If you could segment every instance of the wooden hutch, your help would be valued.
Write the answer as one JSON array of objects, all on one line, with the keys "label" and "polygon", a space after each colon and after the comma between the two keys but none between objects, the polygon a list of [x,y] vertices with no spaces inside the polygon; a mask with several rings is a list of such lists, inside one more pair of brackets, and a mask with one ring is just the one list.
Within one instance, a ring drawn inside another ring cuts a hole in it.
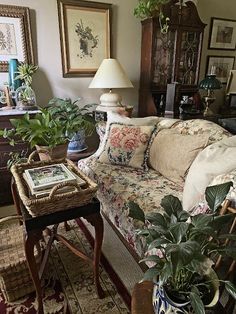
[{"label": "wooden hutch", "polygon": [[176,4],[180,2],[176,0],[171,0],[169,4],[165,5],[163,9],[164,16],[170,18],[169,28],[167,34],[162,34],[158,17],[147,19],[142,22],[141,66],[139,97],[139,116],[158,115],[163,116],[167,110],[172,113],[172,117],[178,117],[179,111],[179,104],[173,101],[166,106],[166,98],[167,84],[177,82],[181,87],[177,89],[180,95],[192,96],[198,90],[197,86],[198,82],[201,52],[204,29],[206,25],[200,19],[195,4],[189,0],[185,5]]}]

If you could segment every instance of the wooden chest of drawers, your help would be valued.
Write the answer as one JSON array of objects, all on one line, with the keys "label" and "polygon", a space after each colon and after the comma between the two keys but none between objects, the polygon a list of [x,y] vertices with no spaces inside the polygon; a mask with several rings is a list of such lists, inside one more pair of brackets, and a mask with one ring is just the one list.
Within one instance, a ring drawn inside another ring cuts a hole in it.
[{"label": "wooden chest of drawers", "polygon": [[[9,152],[21,152],[22,150],[26,150],[30,151],[28,144],[24,143],[19,143],[12,147],[7,140],[1,137],[0,138],[0,206],[13,203],[10,184],[11,180],[11,172],[7,168],[7,162],[9,158]],[[12,128],[10,121],[10,119],[20,118],[26,112],[22,111],[18,111],[13,109],[14,110],[0,111],[0,129],[8,128]],[[29,115],[33,115],[37,112],[33,111]]]}]

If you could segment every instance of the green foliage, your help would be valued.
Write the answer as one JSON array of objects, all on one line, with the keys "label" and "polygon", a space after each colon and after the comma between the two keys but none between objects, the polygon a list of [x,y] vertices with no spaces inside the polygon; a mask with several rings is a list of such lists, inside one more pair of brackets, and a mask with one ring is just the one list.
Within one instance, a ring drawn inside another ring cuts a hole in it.
[{"label": "green foliage", "polygon": [[[196,314],[204,313],[204,307],[202,299],[205,293],[210,290],[213,280],[208,278],[207,282],[205,276],[214,263],[213,261],[216,254],[220,254],[224,256],[230,256],[236,259],[236,248],[235,244],[228,246],[223,245],[225,239],[230,237],[232,242],[236,240],[236,236],[220,233],[222,227],[227,223],[231,223],[235,215],[231,214],[219,216],[218,214],[221,203],[223,202],[233,182],[229,182],[215,186],[207,187],[205,194],[211,213],[203,213],[193,216],[183,210],[182,205],[178,198],[171,195],[165,196],[160,203],[163,208],[163,214],[157,213],[152,213],[145,216],[143,210],[134,202],[129,203],[130,210],[129,215],[131,218],[140,220],[143,224],[142,228],[137,230],[138,235],[145,238],[147,246],[147,257],[140,262],[148,261],[155,262],[155,266],[149,268],[144,277],[145,280],[153,280],[155,276],[159,276],[159,282],[169,289],[173,293],[178,295],[183,294],[191,302]],[[236,288],[231,282],[224,282],[227,291],[235,298],[236,296]],[[223,282],[216,276],[217,282]]]},{"label": "green foliage", "polygon": [[95,126],[95,121],[93,116],[91,110],[96,104],[90,104],[86,105],[81,108],[77,105],[80,99],[78,99],[73,102],[69,99],[54,98],[49,101],[49,111],[55,119],[57,119],[66,130],[68,138],[71,139],[75,133],[82,129],[85,131],[85,136],[90,136],[94,130]]},{"label": "green foliage", "polygon": [[144,19],[156,16],[159,16],[159,21],[162,33],[166,33],[168,30],[169,25],[168,25],[170,20],[168,17],[164,17],[162,10],[162,6],[170,2],[170,0],[138,0],[138,4],[137,5],[134,9],[134,16],[138,18]]},{"label": "green foliage", "polygon": [[14,128],[8,129],[0,130],[0,135],[8,139],[10,144],[13,145],[20,140],[26,142],[30,143],[31,148],[36,145],[45,146],[52,148],[58,145],[67,143],[77,131],[84,129],[86,135],[91,135],[94,129],[95,124],[94,119],[88,109],[93,105],[84,106],[81,110],[76,104],[77,100],[72,104],[70,100],[66,100],[55,98],[49,102],[50,107],[43,109],[33,117],[30,117],[27,112],[21,119],[11,119],[10,122]]},{"label": "green foliage", "polygon": [[31,64],[23,63],[23,62],[19,64],[17,69],[19,70],[15,73],[19,74],[15,77],[15,80],[19,79],[23,81],[25,85],[30,86],[32,83],[32,78],[33,74],[37,71],[38,67],[38,66]]}]

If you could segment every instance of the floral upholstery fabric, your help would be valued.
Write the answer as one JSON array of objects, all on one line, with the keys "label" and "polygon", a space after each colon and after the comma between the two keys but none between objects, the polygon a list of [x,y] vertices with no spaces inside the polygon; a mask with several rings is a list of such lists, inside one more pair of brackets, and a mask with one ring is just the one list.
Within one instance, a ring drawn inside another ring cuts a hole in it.
[{"label": "floral upholstery fabric", "polygon": [[[161,213],[160,201],[165,195],[172,194],[182,200],[183,187],[179,186],[160,175],[157,171],[150,169],[147,172],[141,169],[137,169],[114,165],[103,164],[98,162],[99,154],[95,154],[92,156],[78,162],[78,167],[92,179],[98,183],[98,190],[97,195],[102,205],[102,210],[109,219],[114,225],[129,244],[141,257],[143,254],[143,244],[138,240],[134,231],[137,227],[132,219],[128,215],[128,201],[132,200],[138,203],[139,205],[146,213],[156,211]],[[209,144],[227,137],[231,135],[230,133],[221,127],[209,121],[196,119],[186,121],[162,118],[157,124],[157,128],[173,128],[179,133],[192,135],[197,134],[205,134],[209,135]],[[100,124],[98,128],[101,136],[105,134],[105,124]],[[236,172],[233,175],[235,178]]]},{"label": "floral upholstery fabric", "polygon": [[147,168],[146,161],[146,152],[151,136],[155,126],[140,126],[126,125],[119,123],[110,124],[108,136],[106,140],[105,147],[98,160],[101,162],[110,164],[126,166],[137,168]]},{"label": "floral upholstery fabric", "polygon": [[209,137],[208,145],[209,145],[215,142],[223,139],[230,136],[232,134],[220,126],[210,121],[199,119],[194,119],[192,120],[181,121],[176,123],[171,127],[173,128],[177,131],[182,134],[194,135],[199,134],[197,135],[203,134],[207,134]]},{"label": "floral upholstery fabric", "polygon": [[128,201],[132,200],[138,203],[141,208],[146,212],[161,211],[160,202],[164,195],[172,194],[180,198],[182,194],[182,187],[176,185],[157,173],[156,171],[151,169],[147,172],[141,169],[127,168],[120,166],[98,163],[96,157],[92,156],[84,160],[80,160],[78,164],[79,168],[98,184],[98,189],[97,196],[102,204],[102,209],[105,214],[115,226],[126,240],[136,251],[140,256],[142,253],[142,244],[138,241],[134,232],[136,227],[134,224],[132,219],[128,217],[128,209],[127,205]]}]

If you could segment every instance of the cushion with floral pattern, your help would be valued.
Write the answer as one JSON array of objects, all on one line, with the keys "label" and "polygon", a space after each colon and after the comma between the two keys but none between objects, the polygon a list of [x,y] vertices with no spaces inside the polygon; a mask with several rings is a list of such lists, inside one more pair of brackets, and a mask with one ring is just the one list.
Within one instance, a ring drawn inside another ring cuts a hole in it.
[{"label": "cushion with floral pattern", "polygon": [[126,166],[137,168],[141,168],[146,169],[146,164],[148,147],[150,140],[152,134],[156,126],[140,126],[128,125],[120,123],[112,123],[109,128],[109,132],[106,141],[104,149],[99,158],[99,161],[103,163]]}]

